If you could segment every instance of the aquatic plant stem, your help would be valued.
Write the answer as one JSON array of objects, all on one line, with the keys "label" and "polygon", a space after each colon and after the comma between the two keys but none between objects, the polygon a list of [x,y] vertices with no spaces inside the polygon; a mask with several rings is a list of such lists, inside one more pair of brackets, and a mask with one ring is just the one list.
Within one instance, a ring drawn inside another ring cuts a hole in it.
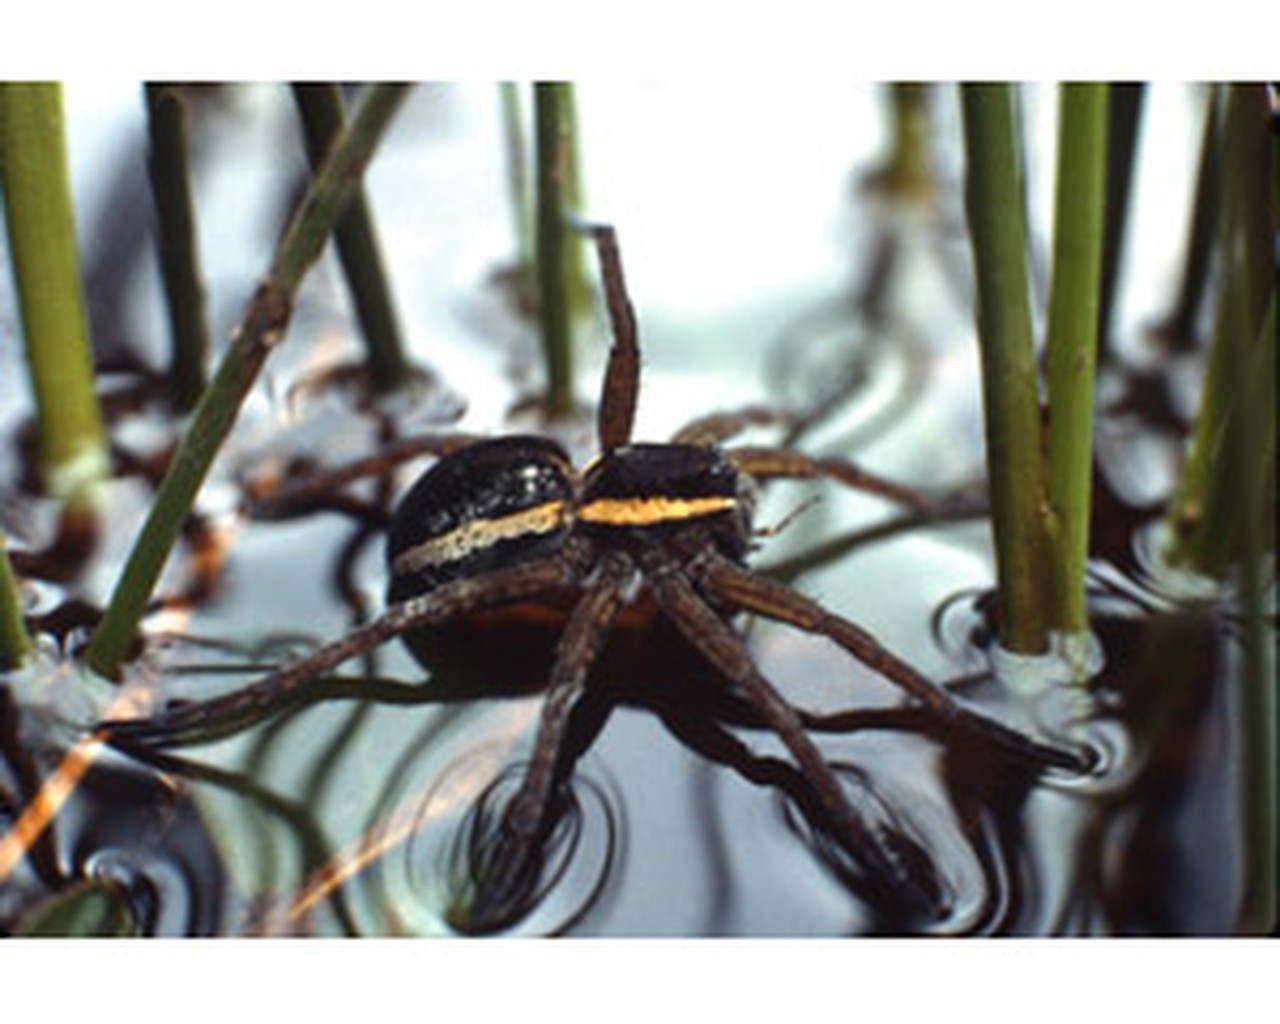
[{"label": "aquatic plant stem", "polygon": [[[1265,240],[1272,237],[1277,216],[1269,196],[1270,153],[1261,88],[1233,85],[1227,100],[1222,142],[1223,188],[1215,256],[1222,278],[1210,355],[1184,473],[1168,513],[1170,540],[1165,553],[1169,562],[1214,577],[1223,577],[1238,560],[1241,517],[1262,495],[1243,495],[1231,485],[1232,453],[1227,447],[1233,419],[1242,416],[1253,403],[1264,403],[1272,429],[1246,440],[1246,448],[1257,456],[1274,458],[1274,373],[1276,336],[1261,331],[1269,305],[1274,305],[1275,281],[1271,254]],[[1233,366],[1236,359],[1248,366],[1247,389],[1237,390]]]},{"label": "aquatic plant stem", "polygon": [[1261,86],[1230,85],[1223,114],[1220,144],[1221,187],[1213,257],[1220,277],[1213,341],[1183,479],[1169,509],[1167,561],[1228,583],[1239,614],[1240,657],[1234,679],[1238,723],[1239,811],[1242,856],[1238,929],[1255,935],[1273,932],[1276,922],[1278,855],[1277,830],[1277,708],[1274,625],[1267,622],[1274,569],[1276,514],[1276,278],[1272,246],[1277,224],[1276,189],[1277,145],[1267,126],[1266,102]]},{"label": "aquatic plant stem", "polygon": [[[370,370],[375,389],[385,394],[405,384],[412,375],[381,254],[371,211],[361,184],[335,228],[334,240],[368,352]],[[293,85],[293,95],[304,130],[308,155],[313,170],[318,169],[334,140],[340,136],[346,120],[340,87],[332,83],[307,83]]]},{"label": "aquatic plant stem", "polygon": [[518,266],[522,281],[532,289],[532,279],[535,262],[535,248],[533,224],[533,208],[527,170],[527,150],[519,87],[515,82],[502,82],[499,86],[514,236],[516,241]]},{"label": "aquatic plant stem", "polygon": [[536,254],[542,343],[547,376],[545,407],[551,417],[568,415],[574,407],[570,282],[568,249],[571,242],[566,221],[566,212],[570,177],[569,110],[573,87],[567,83],[537,83],[534,88],[536,135],[536,185],[537,189]]},{"label": "aquatic plant stem", "polygon": [[372,85],[345,134],[336,142],[286,228],[268,272],[259,285],[234,338],[195,411],[190,424],[162,482],[87,651],[88,665],[101,675],[115,676],[127,652],[150,595],[218,450],[234,423],[242,402],[271,350],[282,341],[292,313],[293,299],[305,273],[317,259],[335,223],[354,195],[361,175],[383,133],[407,92],[408,86],[397,84]]},{"label": "aquatic plant stem", "polygon": [[1140,82],[1116,82],[1107,87],[1108,98],[1106,156],[1106,194],[1104,206],[1105,223],[1099,301],[1098,351],[1100,361],[1107,362],[1112,351],[1111,329],[1130,212],[1134,165],[1141,129],[1147,86]]},{"label": "aquatic plant stem", "polygon": [[892,120],[891,150],[885,161],[870,174],[868,184],[881,188],[890,196],[906,203],[927,204],[933,197],[935,186],[930,141],[933,124],[930,114],[931,83],[899,82],[888,86]]},{"label": "aquatic plant stem", "polygon": [[209,349],[209,334],[199,257],[197,232],[190,186],[185,104],[179,86],[149,83],[145,87],[150,145],[149,169],[159,237],[159,254],[170,329],[171,349],[169,396],[176,411],[186,412],[193,408],[206,384],[205,363]]},{"label": "aquatic plant stem", "polygon": [[[1280,796],[1280,754],[1274,625],[1267,624],[1269,590],[1274,590],[1274,577],[1263,568],[1275,544],[1276,502],[1275,450],[1276,410],[1275,297],[1273,293],[1258,344],[1270,353],[1262,377],[1241,358],[1231,361],[1235,390],[1253,397],[1242,408],[1228,443],[1235,463],[1239,495],[1243,508],[1237,589],[1240,604],[1242,660],[1237,691],[1241,732],[1241,762],[1246,782],[1241,786],[1244,862],[1240,920],[1242,931],[1254,934],[1272,934],[1277,924],[1277,887],[1280,883],[1280,844],[1277,837],[1277,801]],[[1262,436],[1270,439],[1270,445],[1257,443]]]},{"label": "aquatic plant stem", "polygon": [[12,264],[38,418],[38,455],[43,484],[52,496],[89,510],[94,502],[94,491],[108,470],[107,451],[95,389],[83,287],[80,275],[65,139],[61,89],[57,83],[0,83],[0,167]]},{"label": "aquatic plant stem", "polygon": [[1024,184],[1013,86],[1001,83],[962,85],[961,100],[966,159],[966,206],[976,273],[978,330],[981,359],[987,451],[999,597],[999,641],[1006,649],[1020,653],[1037,653],[1047,649],[1051,591],[1046,585],[1049,545],[1045,516],[1047,506],[1036,367],[1032,336]]},{"label": "aquatic plant stem", "polygon": [[0,530],[0,670],[14,669],[22,665],[30,654],[32,647],[31,640],[25,625],[18,582],[8,555],[5,534]]},{"label": "aquatic plant stem", "polygon": [[1105,229],[1104,211],[1107,187],[1108,87],[1104,84],[1075,83],[1061,86],[1052,274],[1047,341],[1048,479],[1054,559],[1054,628],[1069,634],[1084,634],[1088,627],[1085,605],[1085,571],[1088,551],[1093,447],[1094,386],[1100,318],[1100,291]]},{"label": "aquatic plant stem", "polygon": [[1207,289],[1221,196],[1221,87],[1210,85],[1206,103],[1206,111],[1186,250],[1176,299],[1172,308],[1153,330],[1172,351],[1189,351],[1196,347],[1196,326]]}]

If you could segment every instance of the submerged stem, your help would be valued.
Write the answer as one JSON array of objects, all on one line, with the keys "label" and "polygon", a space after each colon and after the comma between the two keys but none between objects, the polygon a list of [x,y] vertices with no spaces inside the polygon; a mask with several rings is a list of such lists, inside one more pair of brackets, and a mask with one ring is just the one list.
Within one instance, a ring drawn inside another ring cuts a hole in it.
[{"label": "submerged stem", "polygon": [[[1233,366],[1236,388],[1255,391],[1255,399],[1243,407],[1231,445],[1236,454],[1239,498],[1244,508],[1241,524],[1241,547],[1237,580],[1242,626],[1241,636],[1243,655],[1238,684],[1241,730],[1241,761],[1247,782],[1241,787],[1245,858],[1241,918],[1243,930],[1264,935],[1275,930],[1280,844],[1277,840],[1278,765],[1277,711],[1280,707],[1275,670],[1275,628],[1267,624],[1269,590],[1274,589],[1274,578],[1265,568],[1268,551],[1274,551],[1276,512],[1275,443],[1276,420],[1275,397],[1275,301],[1274,294],[1263,323],[1260,344],[1270,353],[1262,385],[1242,359]],[[1255,444],[1258,437],[1270,437],[1270,445]]]},{"label": "submerged stem", "polygon": [[0,165],[11,258],[39,424],[39,459],[44,485],[54,497],[79,502],[92,496],[93,486],[105,476],[109,462],[95,389],[83,287],[80,275],[65,137],[61,89],[57,83],[4,83],[0,85]]},{"label": "submerged stem", "polygon": [[1086,631],[1085,582],[1091,501],[1094,383],[1097,354],[1107,172],[1108,87],[1103,84],[1068,84],[1061,87],[1053,262],[1047,343],[1048,453],[1048,488],[1053,517],[1055,603],[1054,626],[1072,634]]},{"label": "submerged stem", "polygon": [[1001,645],[1020,654],[1045,651],[1050,615],[1048,590],[1045,586],[1048,544],[1044,512],[1046,504],[1036,366],[1032,337],[1023,169],[1016,122],[1014,89],[1008,84],[968,84],[961,89],[965,149],[967,160],[966,205],[975,265],[987,449],[1000,604],[999,631]]},{"label": "submerged stem", "polygon": [[382,84],[371,87],[345,135],[333,147],[289,223],[268,272],[257,289],[244,318],[215,375],[196,408],[190,424],[162,482],[87,651],[88,664],[101,675],[115,676],[129,648],[150,595],[218,450],[234,424],[242,402],[271,350],[282,341],[291,317],[294,297],[305,273],[316,260],[335,223],[353,196],[379,139],[407,93],[407,85]]}]

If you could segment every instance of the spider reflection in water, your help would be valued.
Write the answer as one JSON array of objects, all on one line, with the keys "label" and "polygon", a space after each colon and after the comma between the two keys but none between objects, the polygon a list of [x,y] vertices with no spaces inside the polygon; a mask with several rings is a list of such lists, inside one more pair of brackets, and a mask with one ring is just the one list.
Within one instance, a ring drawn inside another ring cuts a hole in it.
[{"label": "spider reflection in water", "polygon": [[[782,783],[823,845],[837,847],[858,876],[901,889],[904,858],[887,849],[854,797],[806,731],[805,720],[759,671],[733,620],[740,613],[759,615],[829,639],[907,693],[932,734],[993,744],[1033,767],[1085,770],[1084,756],[1041,743],[965,707],[857,626],[789,587],[749,570],[754,487],[769,480],[824,477],[910,504],[916,497],[841,460],[817,459],[786,449],[720,445],[764,416],[759,412],[705,417],[684,428],[667,445],[631,442],[640,372],[637,332],[612,228],[586,227],[597,245],[613,336],[598,412],[599,456],[579,472],[558,443],[527,435],[476,441],[441,457],[410,489],[394,513],[388,539],[389,608],[381,617],[241,690],[204,702],[174,705],[152,719],[105,723],[113,743],[141,751],[175,745],[220,722],[262,709],[333,667],[399,634],[426,666],[488,658],[489,667],[542,675],[546,690],[531,757],[514,792],[500,809],[484,808],[485,826],[471,829],[471,895],[457,922],[467,931],[484,932],[507,928],[527,912],[539,888],[542,852],[563,812],[566,783],[583,741],[569,727],[594,694],[609,690],[614,665],[646,654],[659,633],[697,654],[708,686],[719,695],[707,706],[723,709],[725,700],[780,739],[793,761]],[[719,760],[733,764],[730,733],[721,729],[701,746]],[[675,681],[666,674],[651,685],[671,689]]]}]

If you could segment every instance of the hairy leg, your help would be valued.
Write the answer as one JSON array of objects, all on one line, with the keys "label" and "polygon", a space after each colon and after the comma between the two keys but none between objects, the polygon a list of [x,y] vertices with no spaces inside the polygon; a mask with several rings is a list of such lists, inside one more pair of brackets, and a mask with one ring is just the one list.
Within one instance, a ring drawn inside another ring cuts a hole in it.
[{"label": "hairy leg", "polygon": [[624,583],[629,571],[623,559],[606,562],[599,578],[590,585],[571,613],[561,639],[540,718],[532,756],[519,788],[503,810],[496,832],[477,838],[485,848],[473,851],[475,897],[466,912],[466,924],[475,931],[499,929],[520,915],[539,880],[541,846],[554,822],[553,805],[570,718],[583,693],[591,669],[608,636],[615,617],[623,601]]},{"label": "hairy leg", "polygon": [[177,705],[151,718],[105,721],[98,726],[109,742],[122,748],[161,749],[199,741],[202,734],[230,722],[254,717],[331,669],[403,633],[429,625],[439,625],[462,614],[536,596],[572,583],[577,572],[571,565],[558,558],[533,562],[450,583],[428,594],[400,602],[369,623],[342,637],[234,692],[205,701]]},{"label": "hairy leg", "polygon": [[739,610],[755,613],[831,639],[868,667],[911,695],[938,717],[944,726],[966,728],[1018,755],[1048,766],[1085,773],[1092,763],[1085,754],[1040,743],[1011,728],[962,706],[953,696],[875,640],[869,632],[825,609],[817,602],[788,587],[756,575],[719,555],[705,562],[699,582],[718,599]]}]

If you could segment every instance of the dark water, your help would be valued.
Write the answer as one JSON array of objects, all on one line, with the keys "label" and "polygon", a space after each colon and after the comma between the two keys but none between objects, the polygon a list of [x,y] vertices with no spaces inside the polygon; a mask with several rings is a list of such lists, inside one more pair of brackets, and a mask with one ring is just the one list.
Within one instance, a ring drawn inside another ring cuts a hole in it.
[{"label": "dark water", "polygon": [[[507,930],[523,935],[1218,935],[1240,928],[1246,857],[1241,809],[1253,768],[1239,761],[1240,628],[1228,593],[1182,591],[1151,558],[1161,482],[1184,431],[1139,404],[1103,423],[1092,579],[1093,670],[1085,684],[1064,683],[1061,662],[1018,664],[993,650],[990,616],[991,559],[985,519],[971,514],[930,526],[898,524],[884,502],[822,486],[778,485],[761,507],[758,564],[868,630],[974,708],[1042,738],[1092,752],[1098,767],[1084,776],[1035,767],[904,707],[897,691],[829,643],[774,624],[739,619],[757,664],[798,708],[867,830],[869,850],[853,859],[823,831],[810,789],[776,738],[695,656],[663,634],[605,662],[573,724],[571,777],[525,914]],[[492,683],[431,678],[394,642],[306,689],[297,701],[211,741],[143,758],[104,749],[52,826],[0,885],[0,928],[175,935],[448,935],[469,892],[468,869],[528,756],[540,695],[494,694]],[[334,362],[322,352],[314,358],[287,357],[270,383],[274,399],[250,412],[205,497],[200,522],[168,576],[144,657],[129,671],[128,689],[155,702],[233,691],[283,659],[339,635],[380,609],[382,531],[390,503],[413,475],[405,469],[283,513],[262,495],[434,426],[446,426],[483,388],[454,377],[405,408],[369,412],[342,389],[317,387],[288,404],[289,385]],[[895,331],[857,302],[818,291],[772,303],[756,340],[719,359],[771,398],[816,411],[800,447],[864,454],[913,483],[961,484],[982,466],[972,415],[954,394],[977,392],[973,363],[938,342]],[[93,610],[75,604],[126,546],[150,485],[137,475],[115,487],[104,553],[69,582],[36,583],[33,610],[47,629],[36,689],[27,674],[0,683],[0,830],[12,827],[51,772],[113,697],[107,683],[77,678],[70,666]],[[708,368],[670,346],[659,323],[641,401],[666,432],[690,412],[707,412]],[[130,451],[164,450],[173,426],[154,406],[115,421]],[[49,529],[49,510],[9,481],[4,501]],[[1121,396],[1138,393],[1120,362],[1111,385]],[[587,422],[567,429],[574,450],[589,451]],[[583,372],[581,393],[593,394],[598,366]]]}]

